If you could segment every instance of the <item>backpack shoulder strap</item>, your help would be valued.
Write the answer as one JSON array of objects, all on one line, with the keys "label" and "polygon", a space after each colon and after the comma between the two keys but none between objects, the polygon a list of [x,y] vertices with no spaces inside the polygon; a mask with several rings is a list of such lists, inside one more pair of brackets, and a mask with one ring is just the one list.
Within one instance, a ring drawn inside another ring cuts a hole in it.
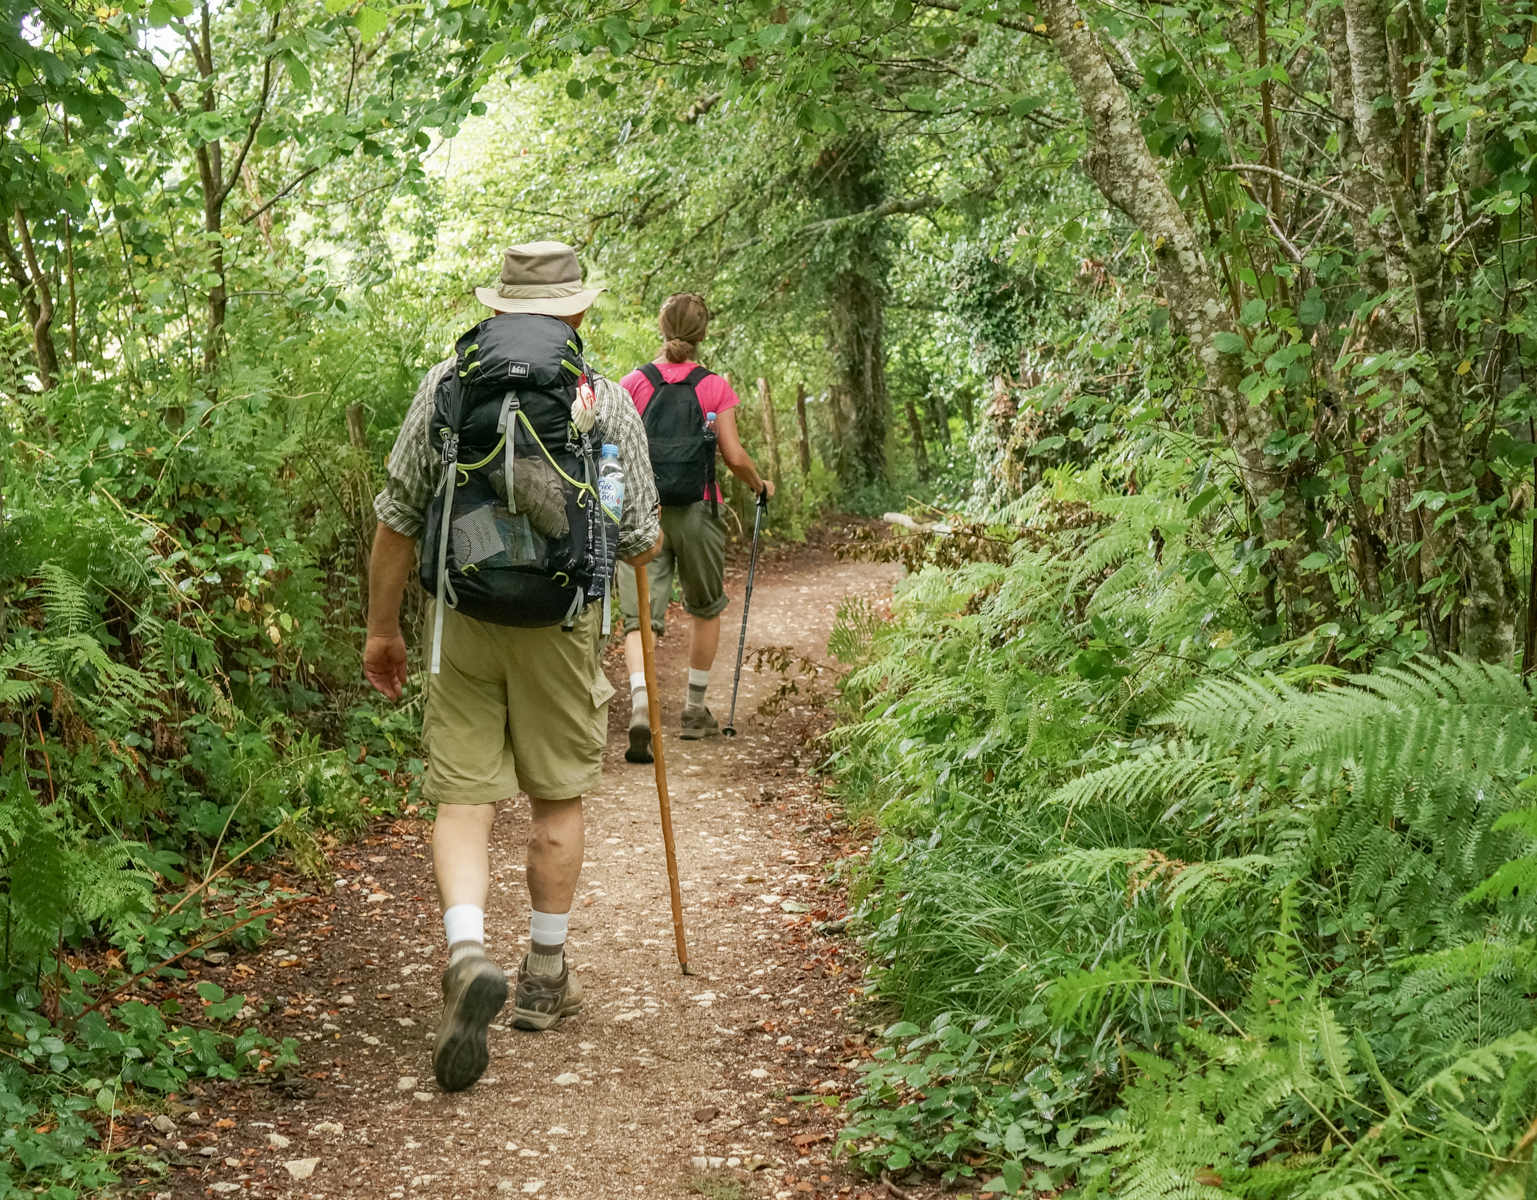
[{"label": "backpack shoulder strap", "polygon": [[713,373],[702,366],[696,366],[680,383],[695,388],[705,379],[711,376]]},{"label": "backpack shoulder strap", "polygon": [[652,386],[654,391],[666,385],[666,381],[654,363],[648,362],[637,369]]}]

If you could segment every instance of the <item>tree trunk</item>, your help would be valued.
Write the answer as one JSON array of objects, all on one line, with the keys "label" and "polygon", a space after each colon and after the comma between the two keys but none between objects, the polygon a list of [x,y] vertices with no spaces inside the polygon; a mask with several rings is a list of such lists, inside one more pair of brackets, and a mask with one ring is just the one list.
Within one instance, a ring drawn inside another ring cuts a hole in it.
[{"label": "tree trunk", "polygon": [[[851,221],[832,235],[841,241],[830,292],[829,326],[837,389],[849,404],[851,423],[839,447],[838,473],[845,484],[859,486],[885,479],[887,471],[885,444],[891,416],[884,361],[884,313],[888,264],[883,226],[878,217]],[[867,132],[853,131],[822,151],[817,161],[815,178],[832,216],[845,217],[871,209],[885,199],[878,140]]]},{"label": "tree trunk", "polygon": [[[1446,201],[1439,193],[1417,198],[1412,181],[1419,165],[1429,186],[1445,176],[1446,139],[1428,138],[1423,164],[1411,163],[1410,105],[1396,103],[1401,90],[1394,86],[1395,63],[1386,7],[1381,0],[1344,0],[1343,7],[1354,124],[1377,207],[1388,214],[1379,231],[1385,251],[1388,281],[1408,319],[1396,319],[1396,350],[1406,355],[1419,351],[1426,365],[1410,369],[1426,419],[1429,476],[1423,483],[1456,497],[1455,544],[1445,549],[1460,559],[1465,602],[1454,620],[1459,652],[1487,661],[1509,661],[1515,649],[1514,599],[1503,572],[1489,524],[1474,517],[1469,506],[1477,497],[1464,421],[1465,394],[1444,360],[1455,347],[1455,317],[1446,310],[1446,258],[1439,245],[1446,218]],[[1465,18],[1452,22],[1450,48],[1465,32]]]},{"label": "tree trunk", "polygon": [[54,310],[52,295],[47,275],[40,268],[24,212],[18,204],[14,211],[21,247],[21,256],[9,236],[9,220],[0,220],[0,257],[4,258],[7,271],[20,294],[31,332],[41,390],[48,391],[55,386],[59,372],[59,364],[51,332]]},{"label": "tree trunk", "polygon": [[796,413],[799,438],[798,446],[801,474],[808,477],[811,469],[811,460],[806,408],[806,391],[804,383],[798,383],[797,387],[796,402]]},{"label": "tree trunk", "polygon": [[773,408],[770,387],[765,377],[758,377],[757,386],[767,450],[767,460],[771,478],[777,481],[781,474],[775,414]]},{"label": "tree trunk", "polygon": [[931,385],[926,392],[925,401],[929,419],[939,444],[947,449],[952,445],[949,423],[949,412],[944,395]]},{"label": "tree trunk", "polygon": [[[260,91],[243,140],[227,173],[225,169],[222,140],[218,137],[193,149],[204,210],[203,226],[209,253],[209,270],[216,278],[206,297],[206,324],[203,357],[204,373],[212,373],[221,352],[228,299],[222,231],[222,211],[234,184],[238,181],[265,116],[273,81],[273,66],[281,10],[272,15],[267,42],[268,54],[264,56]],[[210,116],[218,112],[218,97],[216,93],[211,14],[208,0],[201,0],[199,34],[195,37],[188,31],[187,39],[201,82],[199,108]]]},{"label": "tree trunk", "polygon": [[923,426],[916,405],[910,397],[904,403],[912,440],[915,464],[920,479],[927,480],[929,476],[929,462],[925,443]]},{"label": "tree trunk", "polygon": [[1225,431],[1236,458],[1239,476],[1258,512],[1284,599],[1288,624],[1304,620],[1310,607],[1328,613],[1335,607],[1329,579],[1298,565],[1310,550],[1303,503],[1294,481],[1265,452],[1266,442],[1280,427],[1264,405],[1252,405],[1239,387],[1246,371],[1241,355],[1218,350],[1216,335],[1238,333],[1228,298],[1219,287],[1204,252],[1144,139],[1136,116],[1077,0],[1042,0],[1049,30],[1084,111],[1090,139],[1083,166],[1107,200],[1135,221],[1149,244],[1171,316],[1186,336],[1204,374],[1208,406]]}]

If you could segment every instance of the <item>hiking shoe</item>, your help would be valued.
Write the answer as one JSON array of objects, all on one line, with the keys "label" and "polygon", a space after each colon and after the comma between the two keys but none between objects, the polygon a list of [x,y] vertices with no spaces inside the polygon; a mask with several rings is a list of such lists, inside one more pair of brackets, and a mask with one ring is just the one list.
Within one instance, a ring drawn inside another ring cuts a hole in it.
[{"label": "hiking shoe", "polygon": [[685,740],[695,740],[719,734],[719,724],[706,706],[687,705],[683,710],[681,738]]},{"label": "hiking shoe", "polygon": [[651,744],[651,735],[647,711],[643,709],[633,710],[628,732],[629,743],[624,756],[626,761],[633,763],[652,763],[654,759]]},{"label": "hiking shoe", "polygon": [[482,954],[472,954],[463,958],[443,973],[444,1007],[434,1048],[433,1064],[436,1080],[444,1091],[457,1092],[468,1088],[480,1078],[489,1064],[487,1028],[506,1002],[508,991],[507,978],[502,970]]},{"label": "hiking shoe", "polygon": [[515,995],[512,1024],[517,1030],[542,1031],[548,1029],[563,1017],[574,1015],[583,1007],[582,989],[578,980],[570,974],[568,965],[563,963],[561,974],[554,976],[533,975],[527,971],[527,956],[519,966]]}]

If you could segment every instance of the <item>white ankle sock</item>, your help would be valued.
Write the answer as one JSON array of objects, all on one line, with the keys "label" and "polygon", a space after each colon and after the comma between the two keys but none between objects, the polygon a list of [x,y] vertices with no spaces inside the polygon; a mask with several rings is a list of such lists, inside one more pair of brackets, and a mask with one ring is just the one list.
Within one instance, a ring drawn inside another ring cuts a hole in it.
[{"label": "white ankle sock", "polygon": [[643,671],[630,673],[630,684],[632,691],[632,711],[641,711],[647,707],[647,692],[645,675]]},{"label": "white ankle sock", "polygon": [[690,667],[689,671],[687,701],[688,705],[696,707],[703,707],[705,700],[705,696],[711,673],[708,669],[702,670]]},{"label": "white ankle sock", "polygon": [[484,911],[478,905],[460,904],[449,907],[443,914],[445,933],[450,952],[450,967],[470,953],[484,953]]},{"label": "white ankle sock", "polygon": [[530,929],[531,946],[528,958],[529,973],[546,976],[558,975],[564,966],[563,949],[569,926],[569,914],[553,914],[532,910],[531,914]]}]

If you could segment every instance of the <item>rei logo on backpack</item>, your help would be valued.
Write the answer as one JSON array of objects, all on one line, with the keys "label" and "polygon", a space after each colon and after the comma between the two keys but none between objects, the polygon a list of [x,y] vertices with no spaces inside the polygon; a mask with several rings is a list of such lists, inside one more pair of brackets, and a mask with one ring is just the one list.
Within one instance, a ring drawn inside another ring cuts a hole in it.
[{"label": "rei logo on backpack", "polygon": [[705,422],[696,391],[698,384],[712,373],[697,365],[679,383],[668,383],[654,363],[647,363],[638,369],[652,386],[653,392],[642,415],[648,439],[650,458],[661,505],[670,507],[691,505],[705,498],[707,487],[714,497],[716,438]]},{"label": "rei logo on backpack", "polygon": [[420,585],[437,598],[431,670],[439,670],[444,605],[480,621],[517,627],[571,626],[587,602],[602,598],[606,618],[621,514],[603,511],[598,497],[597,449],[604,435],[597,426],[582,433],[573,422],[573,404],[587,377],[580,340],[572,328],[554,317],[532,314],[497,314],[458,339],[455,364],[436,389],[429,433],[432,447],[442,454],[442,480],[427,512],[420,570]]}]

